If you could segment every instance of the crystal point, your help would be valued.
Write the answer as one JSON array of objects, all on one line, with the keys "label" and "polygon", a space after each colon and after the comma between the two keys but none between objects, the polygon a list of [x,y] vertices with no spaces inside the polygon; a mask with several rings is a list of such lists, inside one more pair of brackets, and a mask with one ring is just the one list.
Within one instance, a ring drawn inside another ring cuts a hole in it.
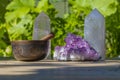
[{"label": "crystal point", "polygon": [[[37,17],[35,20],[34,24],[33,33],[33,37],[32,35],[33,40],[40,40],[47,35],[50,34],[51,30],[50,32],[50,18],[43,12],[41,12]],[[50,55],[51,46],[51,42],[49,39],[48,49],[48,53],[46,54],[49,54],[45,57],[48,58],[46,57],[50,58],[49,53]]]},{"label": "crystal point", "polygon": [[100,59],[103,60],[105,59],[105,20],[102,14],[96,9],[94,9],[85,19],[85,21],[84,26],[85,24],[84,31],[84,36],[85,40],[87,40],[90,45],[100,54],[102,58]]},{"label": "crystal point", "polygon": [[48,16],[43,12],[41,12],[37,17],[35,20],[34,24],[33,33],[33,40],[39,40],[43,37],[50,33],[50,20]]}]

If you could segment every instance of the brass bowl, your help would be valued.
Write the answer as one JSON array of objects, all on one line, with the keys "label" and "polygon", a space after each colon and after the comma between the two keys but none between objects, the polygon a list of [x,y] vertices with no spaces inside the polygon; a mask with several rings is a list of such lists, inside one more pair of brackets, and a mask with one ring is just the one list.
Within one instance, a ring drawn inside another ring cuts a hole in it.
[{"label": "brass bowl", "polygon": [[40,60],[44,59],[47,55],[48,53],[49,41],[37,40],[19,40],[17,41],[13,41],[11,42],[13,55],[16,60],[25,61],[33,61]]}]

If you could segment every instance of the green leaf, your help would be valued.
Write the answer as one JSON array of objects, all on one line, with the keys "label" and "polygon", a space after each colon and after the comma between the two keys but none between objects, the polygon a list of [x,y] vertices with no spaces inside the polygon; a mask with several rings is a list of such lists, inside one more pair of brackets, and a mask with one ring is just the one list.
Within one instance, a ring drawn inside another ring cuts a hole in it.
[{"label": "green leaf", "polygon": [[35,1],[33,0],[13,0],[7,7],[6,9],[9,10],[5,15],[5,18],[7,22],[11,21],[17,18],[20,18],[25,15],[32,9],[33,9],[35,5]]},{"label": "green leaf", "polygon": [[93,9],[96,8],[105,16],[108,16],[116,12],[117,8],[116,5],[117,7],[118,3],[117,0],[100,0],[102,1],[97,0],[93,0],[90,4],[91,4],[91,6]]},{"label": "green leaf", "polygon": [[7,7],[6,9],[9,10],[14,10],[18,9],[22,7],[34,8],[35,4],[35,0],[13,0]]},{"label": "green leaf", "polygon": [[20,0],[21,3],[25,6],[30,8],[34,8],[35,4],[35,0]]},{"label": "green leaf", "polygon": [[21,8],[12,12],[7,12],[5,16],[6,21],[8,22],[13,20],[17,18],[20,18],[26,15],[30,10],[29,8],[25,7],[21,7]]},{"label": "green leaf", "polygon": [[45,11],[46,9],[47,7],[48,9],[49,3],[48,5],[48,0],[43,0],[39,1],[39,2],[37,6],[34,10],[36,12],[40,13],[41,11]]},{"label": "green leaf", "polygon": [[73,6],[72,5],[74,12],[75,10],[79,11],[82,10],[80,11],[84,11],[84,13],[88,12],[86,13],[89,14],[91,10],[92,9],[97,8],[104,16],[108,16],[116,12],[117,8],[116,5],[117,7],[118,3],[117,0],[99,0],[101,1],[97,0],[75,0]]},{"label": "green leaf", "polygon": [[[31,26],[29,26],[27,25],[31,22],[32,18],[30,15],[26,15],[28,16],[23,16],[19,22],[15,25],[14,23],[13,26],[14,27],[9,28],[8,31],[10,35],[10,39],[12,40],[17,39],[22,39],[22,35],[26,35],[30,36],[27,34],[31,33],[27,31],[31,29]],[[26,27],[28,26],[28,28]]]},{"label": "green leaf", "polygon": [[21,0],[15,0],[11,1],[11,3],[5,8],[8,10],[15,10],[20,8],[24,6],[23,5],[20,1]]}]

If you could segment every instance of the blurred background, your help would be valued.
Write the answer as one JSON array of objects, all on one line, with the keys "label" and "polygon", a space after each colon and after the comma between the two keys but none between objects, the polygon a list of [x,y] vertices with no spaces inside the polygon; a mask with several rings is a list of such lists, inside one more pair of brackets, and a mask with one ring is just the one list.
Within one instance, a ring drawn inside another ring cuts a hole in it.
[{"label": "blurred background", "polygon": [[67,33],[72,33],[84,37],[84,31],[83,33],[84,24],[84,20],[87,15],[95,8],[96,8],[102,13],[105,18],[106,32],[106,58],[114,58],[119,56],[120,54],[120,9],[120,0],[0,0],[0,57],[11,57],[13,56],[12,53],[11,43],[10,42],[14,40],[32,40],[32,36],[34,20],[38,14],[42,11],[43,11],[50,17],[51,21],[51,31],[55,33],[55,38],[51,40],[51,55],[52,57],[55,46],[60,45],[64,45],[64,38],[65,38]]}]

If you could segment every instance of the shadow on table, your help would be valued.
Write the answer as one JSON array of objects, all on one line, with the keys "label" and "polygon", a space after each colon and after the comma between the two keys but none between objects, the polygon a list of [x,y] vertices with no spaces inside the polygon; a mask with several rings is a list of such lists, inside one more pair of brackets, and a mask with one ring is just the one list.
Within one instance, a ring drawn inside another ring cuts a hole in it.
[{"label": "shadow on table", "polygon": [[[26,67],[37,67],[39,66],[44,68],[42,69],[35,69],[31,71],[27,71],[28,72],[33,74],[31,74],[15,75],[16,74],[12,75],[1,75],[0,73],[0,80],[120,80],[120,66],[115,67],[113,66],[91,66],[89,67],[85,66],[81,67],[77,66],[69,66],[68,64],[60,62],[63,64],[49,63],[36,63],[38,62],[34,63],[20,64],[16,64],[6,65],[8,64],[0,65],[1,70],[2,68],[6,68],[6,69],[11,67],[15,67],[17,70],[17,67],[21,67],[19,66]],[[52,68],[45,68],[43,67],[47,67],[48,66]],[[27,72],[25,71],[21,71],[24,73]]]},{"label": "shadow on table", "polygon": [[14,57],[0,57],[0,61],[2,61],[5,60],[3,61],[10,60],[15,60]]}]

